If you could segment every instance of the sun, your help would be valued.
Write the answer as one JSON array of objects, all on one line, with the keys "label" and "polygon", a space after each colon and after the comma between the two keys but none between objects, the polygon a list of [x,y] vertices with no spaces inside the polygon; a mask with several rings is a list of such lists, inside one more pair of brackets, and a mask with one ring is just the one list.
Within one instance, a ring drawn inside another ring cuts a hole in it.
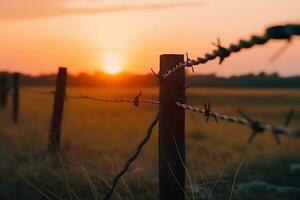
[{"label": "sun", "polygon": [[121,56],[117,54],[111,53],[107,53],[103,55],[102,62],[102,67],[105,72],[112,75],[115,75],[119,73],[123,70],[123,60]]}]

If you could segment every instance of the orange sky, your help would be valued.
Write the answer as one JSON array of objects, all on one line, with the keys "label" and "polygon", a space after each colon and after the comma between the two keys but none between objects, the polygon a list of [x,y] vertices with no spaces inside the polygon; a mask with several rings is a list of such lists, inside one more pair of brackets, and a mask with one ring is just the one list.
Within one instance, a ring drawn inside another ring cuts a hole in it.
[{"label": "orange sky", "polygon": [[[67,66],[70,72],[77,73],[83,71],[92,72],[106,68],[111,65],[133,73],[148,73],[151,67],[158,69],[159,55],[165,53],[183,53],[188,52],[191,57],[201,56],[215,48],[210,43],[220,36],[223,46],[242,38],[247,38],[252,34],[261,33],[266,26],[283,23],[300,23],[300,0],[294,0],[196,0],[192,1],[184,0],[113,0],[107,1],[97,0],[1,0],[0,13],[0,70],[16,71],[35,74],[55,72],[58,66]],[[219,66],[217,61],[196,67],[196,73],[216,73],[220,75],[243,74],[243,73],[264,71],[269,72],[277,71],[284,75],[291,75],[300,74],[300,69],[299,65],[300,39],[295,39],[286,52],[274,62],[269,62],[269,58],[280,48],[284,45],[284,42],[272,42],[262,47],[257,47],[232,56]]]}]

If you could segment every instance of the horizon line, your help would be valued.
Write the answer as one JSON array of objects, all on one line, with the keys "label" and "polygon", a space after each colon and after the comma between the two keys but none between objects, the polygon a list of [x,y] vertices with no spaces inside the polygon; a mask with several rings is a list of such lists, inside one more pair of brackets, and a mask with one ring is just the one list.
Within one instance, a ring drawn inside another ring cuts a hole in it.
[{"label": "horizon line", "polygon": [[[219,75],[215,73],[209,73],[203,74],[188,72],[187,71],[186,76],[192,77],[193,76],[210,76],[212,75],[216,77],[225,78],[229,78],[235,76],[243,76],[252,74],[257,76],[261,73],[268,75],[276,74],[280,77],[295,77],[300,76],[300,74],[288,75],[284,75],[279,72],[276,71],[272,72],[258,71],[260,72],[248,72],[239,74],[223,75]],[[134,73],[126,71],[122,71],[122,72],[115,74],[110,74],[102,70],[96,70],[93,72],[85,72],[83,71],[75,73],[68,73],[68,75],[74,76],[78,76],[82,74],[85,74],[90,76],[94,76],[98,74],[102,74],[107,76],[110,77],[116,77],[124,75],[133,76],[146,76],[151,75],[155,76],[150,72],[152,71],[145,73]],[[14,73],[18,73],[22,75],[33,77],[37,77],[46,76],[56,75],[56,72],[48,72],[36,74],[21,72],[6,70],[0,70],[0,74],[6,73],[10,74]]]}]

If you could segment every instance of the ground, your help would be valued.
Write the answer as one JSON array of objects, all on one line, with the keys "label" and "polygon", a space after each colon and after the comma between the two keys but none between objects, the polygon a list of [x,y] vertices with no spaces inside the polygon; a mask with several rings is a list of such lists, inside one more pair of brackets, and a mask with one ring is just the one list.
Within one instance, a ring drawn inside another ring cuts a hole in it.
[{"label": "ground", "polygon": [[[0,199],[101,199],[108,190],[114,176],[133,152],[146,133],[147,128],[153,119],[158,109],[158,105],[143,105],[136,107],[132,104],[120,104],[102,103],[77,99],[67,99],[65,105],[61,144],[61,153],[58,157],[58,162],[50,162],[46,155],[53,100],[51,95],[35,94],[22,90],[20,97],[20,123],[14,124],[11,119],[11,105],[0,112]],[[282,145],[277,145],[271,133],[267,132],[255,138],[252,144],[247,143],[251,130],[244,126],[221,121],[216,124],[212,119],[208,124],[200,114],[186,112],[187,185],[186,189],[187,199],[290,199],[297,198],[290,194],[280,197],[264,192],[260,194],[253,193],[250,189],[242,192],[237,189],[240,184],[252,181],[262,181],[279,186],[288,186],[300,188],[299,175],[289,174],[289,165],[300,162],[300,139],[281,136]],[[283,125],[287,113],[292,107],[297,111],[289,127],[300,130],[300,89],[249,89],[201,88],[195,89],[189,88],[187,92],[187,103],[202,107],[203,103],[208,101],[212,102],[212,109],[219,113],[237,116],[237,110],[242,110],[255,119],[269,122],[278,125]],[[151,139],[139,157],[121,181],[112,199],[157,199],[158,193],[158,168],[157,149],[158,133],[156,127]],[[122,89],[108,89],[68,88],[68,94],[81,94],[109,98],[133,98],[138,92],[140,88]],[[144,98],[157,98],[157,90],[150,88],[143,90]],[[34,88],[48,91],[52,88],[45,88]]]}]

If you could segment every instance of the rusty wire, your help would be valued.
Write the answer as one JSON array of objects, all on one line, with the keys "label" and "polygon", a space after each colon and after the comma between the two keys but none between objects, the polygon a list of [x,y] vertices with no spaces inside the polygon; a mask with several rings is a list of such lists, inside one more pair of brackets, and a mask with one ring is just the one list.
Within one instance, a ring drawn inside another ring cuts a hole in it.
[{"label": "rusty wire", "polygon": [[[210,109],[210,113],[209,115],[213,116],[218,119],[230,122],[249,126],[252,130],[252,139],[249,139],[249,142],[253,142],[252,141],[257,134],[267,131],[270,131],[275,135],[283,134],[289,136],[300,137],[300,131],[295,131],[288,128],[286,124],[282,127],[275,126],[271,124],[263,122],[253,120],[242,112],[240,112],[243,116],[244,118],[230,116],[213,112]],[[208,116],[207,111],[207,107],[202,109],[199,108],[195,106],[184,104],[180,102],[176,101],[176,105],[186,110],[203,114],[203,116],[207,117]],[[288,116],[288,121],[290,121],[291,115],[290,113]]]},{"label": "rusty wire", "polygon": [[292,38],[292,36],[300,36],[300,24],[286,24],[288,25],[274,26],[270,27],[266,29],[265,34],[261,36],[255,35],[251,36],[249,40],[241,40],[236,44],[232,44],[227,48],[222,46],[219,39],[217,44],[214,43],[212,44],[218,48],[211,53],[207,53],[202,57],[198,57],[195,59],[191,59],[189,58],[184,62],[176,65],[165,73],[157,76],[160,80],[164,80],[180,68],[191,67],[196,66],[194,65],[204,64],[211,60],[218,58],[221,60],[219,62],[221,65],[223,61],[233,53],[237,53],[243,49],[248,49],[256,45],[262,45],[266,44],[269,40],[285,40],[290,41]]},{"label": "rusty wire", "polygon": [[151,104],[159,104],[159,101],[155,100],[147,99],[141,99],[137,98],[137,96],[133,99],[110,99],[98,98],[90,96],[82,95],[75,96],[65,95],[68,99],[85,99],[94,101],[110,103],[132,103],[136,106],[140,106],[138,105],[142,103]]},{"label": "rusty wire", "polygon": [[67,99],[82,99],[95,101],[109,103],[132,103],[136,106],[138,106],[141,104],[154,104],[158,105],[159,103],[159,101],[158,100],[148,99],[141,99],[142,93],[142,91],[141,91],[132,99],[117,99],[99,98],[95,97],[86,95],[74,95],[62,94],[58,94],[54,91],[49,91],[35,90],[31,90],[23,89],[23,91],[31,93],[39,94],[52,95],[58,95],[63,96]]}]

